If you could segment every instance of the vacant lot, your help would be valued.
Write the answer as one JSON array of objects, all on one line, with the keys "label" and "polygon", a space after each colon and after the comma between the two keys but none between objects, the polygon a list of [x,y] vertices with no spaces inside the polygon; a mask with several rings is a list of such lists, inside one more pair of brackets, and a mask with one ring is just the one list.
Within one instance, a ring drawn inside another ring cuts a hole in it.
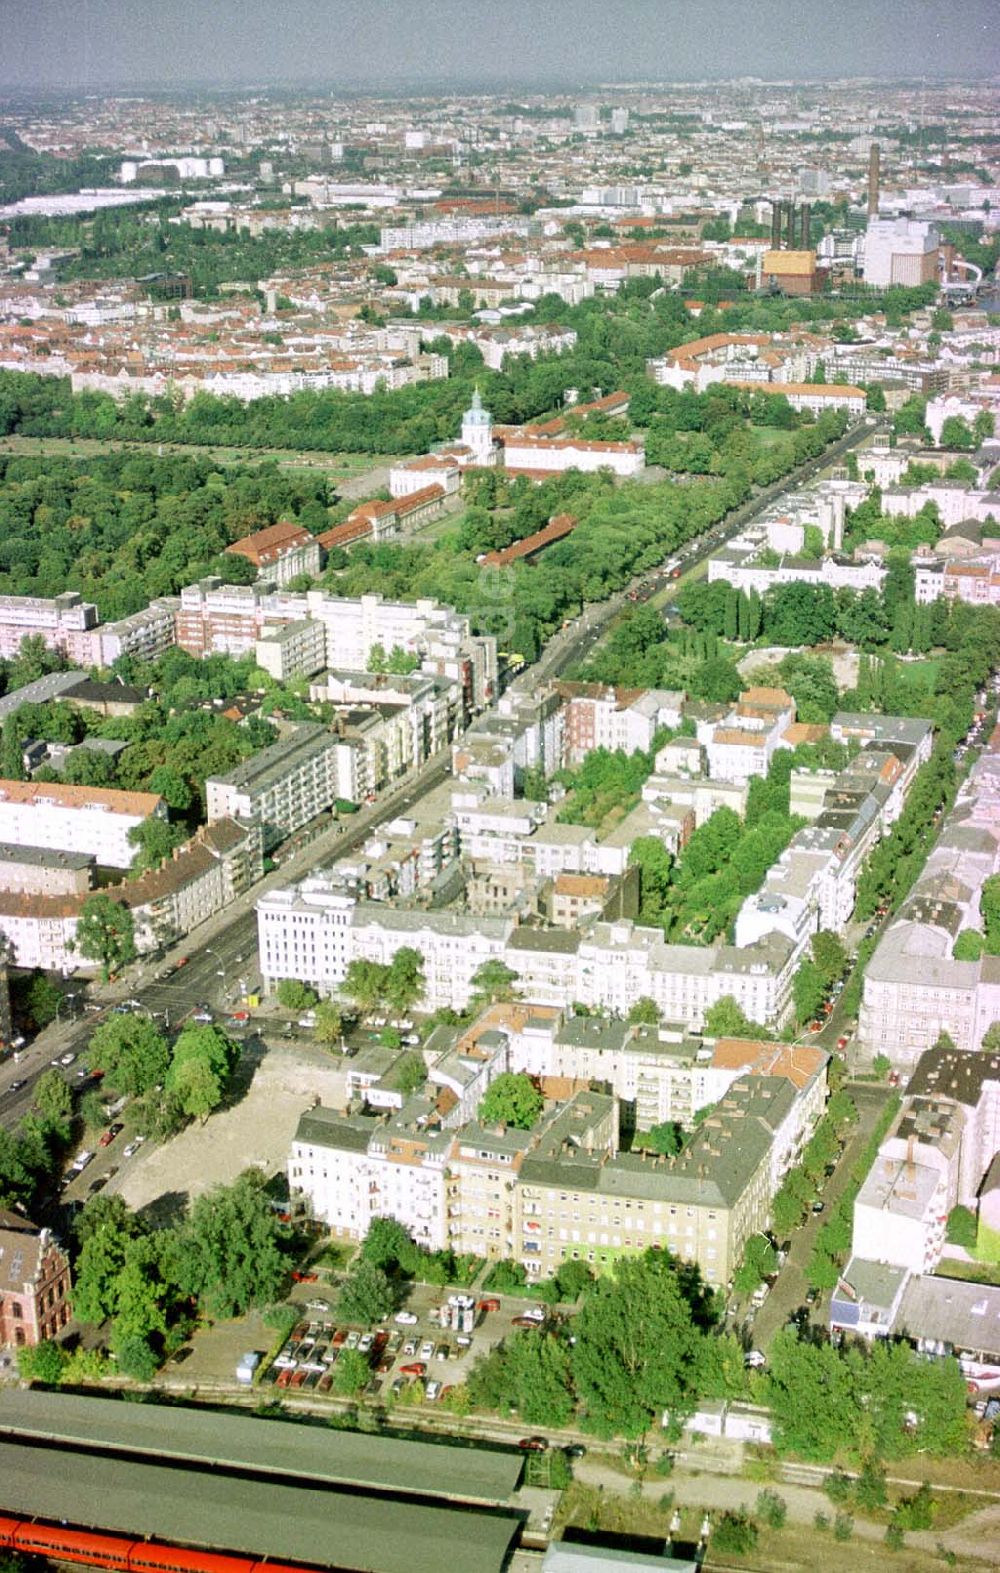
[{"label": "vacant lot", "polygon": [[270,1175],[285,1168],[290,1143],[301,1114],[316,1102],[343,1108],[345,1101],[344,1069],[321,1050],[300,1044],[261,1046],[257,1040],[247,1046],[232,1104],[212,1116],[205,1125],[193,1124],[163,1146],[146,1146],[127,1171],[110,1183],[108,1191],[119,1191],[133,1209],[160,1207],[166,1214],[215,1185],[229,1183],[244,1169],[254,1164]]}]

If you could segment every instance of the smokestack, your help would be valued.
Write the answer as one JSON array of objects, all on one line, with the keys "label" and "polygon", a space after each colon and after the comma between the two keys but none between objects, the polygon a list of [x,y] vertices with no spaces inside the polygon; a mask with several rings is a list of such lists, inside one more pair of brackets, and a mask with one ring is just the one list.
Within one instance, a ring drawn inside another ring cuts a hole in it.
[{"label": "smokestack", "polygon": [[868,177],[868,194],[867,211],[869,219],[877,218],[879,210],[880,182],[880,147],[878,143],[873,143],[870,150]]},{"label": "smokestack", "polygon": [[771,226],[771,250],[779,250],[781,246],[782,206],[780,202],[774,201],[772,205]]},{"label": "smokestack", "polygon": [[794,249],[796,241],[796,233],[795,226],[796,212],[794,202],[788,202],[786,209],[786,244],[789,249]]},{"label": "smokestack", "polygon": [[800,210],[799,237],[800,250],[810,250],[811,222],[811,208],[810,204],[804,204]]}]

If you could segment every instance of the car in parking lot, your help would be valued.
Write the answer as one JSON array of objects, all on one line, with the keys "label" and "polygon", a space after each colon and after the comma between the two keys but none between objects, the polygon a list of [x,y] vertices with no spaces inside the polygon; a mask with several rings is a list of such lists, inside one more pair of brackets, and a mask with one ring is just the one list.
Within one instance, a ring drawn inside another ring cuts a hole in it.
[{"label": "car in parking lot", "polygon": [[419,1361],[415,1361],[400,1367],[400,1375],[416,1378],[423,1378],[426,1374],[426,1363]]},{"label": "car in parking lot", "polygon": [[806,1293],[805,1300],[806,1306],[811,1306],[817,1303],[820,1297],[820,1291],[815,1287],[809,1287]]},{"label": "car in parking lot", "polygon": [[356,1329],[350,1329],[347,1333],[345,1341],[345,1348],[354,1350],[358,1349],[360,1340],[360,1332]]},{"label": "car in parking lot", "polygon": [[766,1365],[766,1357],[761,1350],[751,1349],[744,1355],[744,1364],[747,1369],[763,1369]]},{"label": "car in parking lot", "polygon": [[400,1375],[393,1380],[391,1387],[391,1391],[394,1396],[398,1397],[401,1392],[409,1385],[407,1377]]},{"label": "car in parking lot", "polygon": [[816,1199],[811,1206],[811,1212],[815,1215],[821,1214],[825,1208],[825,1203],[820,1199]]},{"label": "car in parking lot", "polygon": [[314,1283],[318,1282],[318,1273],[300,1270],[292,1270],[291,1277],[293,1281],[299,1283]]},{"label": "car in parking lot", "polygon": [[846,1035],[842,1035],[837,1040],[836,1046],[838,1050],[843,1051],[847,1046],[850,1038]]},{"label": "car in parking lot", "polygon": [[103,1148],[109,1146],[124,1128],[121,1122],[115,1121],[103,1132],[99,1139],[99,1146]]},{"label": "car in parking lot", "polygon": [[419,1358],[424,1361],[431,1359],[434,1354],[434,1344],[432,1340],[425,1340],[420,1344],[419,1354]]},{"label": "car in parking lot", "polygon": [[360,1337],[357,1346],[358,1352],[363,1355],[370,1353],[374,1342],[374,1335],[370,1332],[365,1332]]},{"label": "car in parking lot", "polygon": [[535,1329],[541,1329],[544,1325],[544,1321],[532,1316],[526,1314],[522,1314],[512,1318],[512,1325],[517,1328],[526,1330]]},{"label": "car in parking lot", "polygon": [[144,1143],[145,1139],[144,1135],[136,1135],[126,1146],[123,1151],[123,1157],[127,1159],[132,1157]]},{"label": "car in parking lot", "polygon": [[531,1436],[523,1438],[518,1441],[517,1446],[524,1451],[541,1452],[546,1451],[549,1446],[548,1440],[539,1436]]},{"label": "car in parking lot", "polygon": [[493,1297],[482,1298],[478,1303],[477,1309],[480,1313],[495,1312],[501,1310],[501,1302],[499,1298]]},{"label": "car in parking lot", "polygon": [[418,1318],[416,1314],[408,1310],[402,1310],[395,1314],[394,1321],[401,1326],[412,1326],[417,1324]]},{"label": "car in parking lot", "polygon": [[332,1302],[326,1299],[317,1297],[306,1302],[306,1309],[324,1312],[331,1312],[334,1308]]},{"label": "car in parking lot", "polygon": [[8,1088],[8,1093],[15,1093],[23,1088],[26,1084],[26,1080],[23,1078],[18,1078],[11,1082]]},{"label": "car in parking lot", "polygon": [[443,1362],[450,1358],[451,1354],[451,1347],[446,1343],[440,1343],[435,1350],[435,1358],[439,1361]]}]

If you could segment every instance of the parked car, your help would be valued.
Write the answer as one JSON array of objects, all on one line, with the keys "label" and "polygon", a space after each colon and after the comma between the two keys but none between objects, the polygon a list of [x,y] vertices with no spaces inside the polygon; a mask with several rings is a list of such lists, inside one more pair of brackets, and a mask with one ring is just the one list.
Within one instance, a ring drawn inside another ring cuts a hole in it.
[{"label": "parked car", "polygon": [[534,1317],[526,1315],[519,1315],[512,1318],[512,1325],[520,1329],[540,1329],[545,1324]]},{"label": "parked car", "polygon": [[442,1362],[447,1361],[451,1354],[450,1346],[446,1343],[440,1343],[435,1350],[435,1358]]},{"label": "parked car", "polygon": [[292,1270],[291,1277],[294,1283],[315,1283],[319,1281],[318,1274],[314,1272],[298,1270]]},{"label": "parked car", "polygon": [[746,1354],[744,1358],[744,1364],[747,1369],[763,1369],[766,1365],[766,1357],[761,1350],[751,1349]]},{"label": "parked car", "polygon": [[434,1344],[432,1340],[424,1340],[421,1344],[419,1351],[419,1358],[424,1361],[431,1359],[434,1354]]},{"label": "parked car", "polygon": [[815,1215],[821,1214],[825,1209],[825,1204],[822,1200],[818,1199],[812,1203],[811,1212]]},{"label": "parked car", "polygon": [[419,1361],[415,1361],[402,1366],[400,1369],[400,1374],[406,1376],[416,1378],[423,1378],[426,1374],[426,1363]]},{"label": "parked car", "polygon": [[425,1391],[425,1398],[427,1402],[434,1402],[438,1400],[442,1393],[443,1389],[441,1382],[436,1380],[432,1380],[427,1383]]},{"label": "parked car", "polygon": [[326,1299],[317,1297],[306,1302],[307,1309],[323,1312],[331,1312],[334,1308],[332,1302]]},{"label": "parked car", "polygon": [[123,1157],[127,1159],[132,1157],[139,1149],[143,1144],[145,1140],[145,1136],[139,1135],[131,1140],[126,1146],[123,1151]]},{"label": "parked car", "polygon": [[99,1139],[99,1146],[103,1148],[108,1147],[122,1130],[124,1128],[120,1121],[113,1123],[104,1131]]},{"label": "parked car", "polygon": [[477,1310],[481,1313],[494,1312],[501,1310],[501,1302],[499,1298],[493,1297],[490,1297],[479,1300]]},{"label": "parked car", "polygon": [[547,1450],[549,1446],[547,1439],[539,1436],[532,1436],[523,1438],[518,1441],[517,1445],[521,1450],[536,1452],[542,1452]]},{"label": "parked car", "polygon": [[397,1398],[408,1384],[408,1380],[404,1375],[399,1375],[393,1381],[391,1385],[391,1391]]},{"label": "parked car", "polygon": [[374,1335],[370,1332],[365,1332],[360,1338],[357,1347],[359,1354],[366,1355],[371,1352],[374,1341]]},{"label": "parked car", "polygon": [[411,1311],[406,1310],[402,1310],[395,1314],[394,1321],[401,1326],[412,1326],[417,1324],[418,1318],[416,1314]]}]

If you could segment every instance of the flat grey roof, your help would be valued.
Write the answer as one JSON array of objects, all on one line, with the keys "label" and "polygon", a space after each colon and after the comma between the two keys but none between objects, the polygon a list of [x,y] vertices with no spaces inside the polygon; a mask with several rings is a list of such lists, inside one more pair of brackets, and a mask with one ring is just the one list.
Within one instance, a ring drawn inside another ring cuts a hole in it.
[{"label": "flat grey roof", "polygon": [[644,1569],[661,1573],[697,1573],[698,1562],[691,1560],[564,1541],[549,1544],[542,1566],[542,1573],[615,1573],[619,1569]]},{"label": "flat grey roof", "polygon": [[[0,1470],[5,1510],[16,1515],[71,1522],[79,1526],[233,1551],[250,1555],[369,1573],[440,1573],[443,1549],[451,1566],[500,1573],[519,1525],[518,1517],[473,1509],[448,1508],[258,1478],[245,1479],[61,1448],[47,1458],[35,1447],[0,1441]],[[267,1427],[270,1432],[293,1429],[280,1423]],[[176,1420],[176,1411],[163,1411],[168,1420]],[[328,1430],[320,1433],[325,1441],[336,1435]]]},{"label": "flat grey roof", "polygon": [[336,1485],[438,1495],[492,1504],[507,1502],[521,1477],[522,1459],[510,1453],[486,1448],[464,1448],[333,1429],[323,1426],[263,1420],[246,1416],[150,1404],[139,1405],[110,1399],[7,1389],[0,1392],[0,1433],[31,1435],[70,1444],[77,1443],[194,1462],[208,1460],[223,1467],[248,1468]]}]

